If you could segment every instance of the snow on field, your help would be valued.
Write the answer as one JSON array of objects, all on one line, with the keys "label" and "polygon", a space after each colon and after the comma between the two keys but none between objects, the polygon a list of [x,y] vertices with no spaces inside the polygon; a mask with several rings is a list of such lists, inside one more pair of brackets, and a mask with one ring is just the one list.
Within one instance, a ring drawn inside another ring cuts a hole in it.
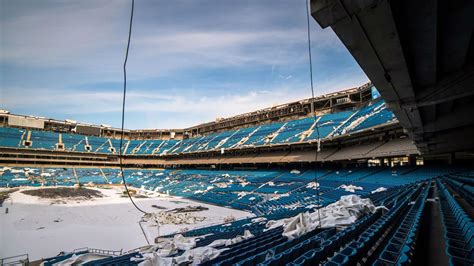
[{"label": "snow on field", "polygon": [[[27,253],[30,255],[30,261],[56,255],[61,251],[71,251],[77,248],[85,247],[127,251],[147,244],[142,232],[138,223],[142,218],[142,214],[132,206],[128,198],[121,197],[121,189],[117,188],[107,189],[96,189],[105,194],[105,197],[86,200],[73,200],[41,199],[35,196],[29,196],[17,191],[11,194],[0,209],[0,258]],[[138,206],[148,212],[158,212],[163,211],[151,206],[156,205],[170,209],[182,207],[200,205],[210,209],[193,213],[195,216],[206,217],[204,221],[193,224],[174,225],[170,224],[160,226],[159,231],[161,235],[172,233],[186,228],[190,229],[216,223],[223,223],[226,217],[232,216],[238,219],[252,215],[247,212],[216,206],[177,197],[154,194],[153,198],[134,198]],[[145,230],[150,240],[157,234],[157,227],[150,228],[144,225]]]}]

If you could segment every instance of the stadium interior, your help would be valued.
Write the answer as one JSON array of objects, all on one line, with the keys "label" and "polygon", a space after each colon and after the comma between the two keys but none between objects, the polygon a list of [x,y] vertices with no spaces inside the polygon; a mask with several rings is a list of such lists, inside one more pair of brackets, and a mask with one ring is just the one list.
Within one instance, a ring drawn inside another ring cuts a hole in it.
[{"label": "stadium interior", "polygon": [[[121,129],[105,125],[93,125],[71,120],[63,120],[10,113],[4,109],[0,115],[0,188],[104,185],[122,186],[121,167],[128,186],[250,212],[253,217],[162,236],[155,240],[176,242],[183,237],[192,243],[191,248],[179,246],[163,256],[161,242],[127,251],[114,252],[93,247],[71,250],[41,260],[42,265],[60,265],[62,261],[90,265],[136,265],[149,261],[154,265],[330,265],[474,265],[474,229],[474,145],[473,95],[473,2],[411,1],[360,1],[311,0],[311,14],[321,27],[331,27],[370,78],[370,83],[338,92],[267,108],[182,129],[160,129],[124,130],[124,141],[120,147]],[[350,224],[334,223],[323,226],[327,212],[352,199],[354,206],[368,198],[375,208],[365,207]],[[26,254],[2,259],[2,263],[30,263]],[[429,30],[432,21],[441,21],[436,29]],[[455,25],[459,26],[456,31],[449,30]]]}]

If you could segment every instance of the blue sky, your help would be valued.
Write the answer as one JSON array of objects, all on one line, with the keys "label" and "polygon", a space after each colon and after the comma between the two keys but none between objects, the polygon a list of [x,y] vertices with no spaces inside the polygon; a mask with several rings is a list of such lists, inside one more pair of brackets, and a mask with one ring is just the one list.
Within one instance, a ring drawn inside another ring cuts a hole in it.
[{"label": "blue sky", "polygon": [[[126,128],[181,128],[278,104],[310,97],[306,31],[305,0],[272,0],[158,1],[136,0],[134,21],[128,68],[128,87]],[[14,113],[75,120],[83,122],[120,126],[122,82],[122,68],[127,36],[130,1],[83,0],[69,1],[0,0],[0,109],[6,109]],[[315,90],[318,95],[360,85],[369,80],[330,28],[322,30],[312,18],[311,25]]]}]

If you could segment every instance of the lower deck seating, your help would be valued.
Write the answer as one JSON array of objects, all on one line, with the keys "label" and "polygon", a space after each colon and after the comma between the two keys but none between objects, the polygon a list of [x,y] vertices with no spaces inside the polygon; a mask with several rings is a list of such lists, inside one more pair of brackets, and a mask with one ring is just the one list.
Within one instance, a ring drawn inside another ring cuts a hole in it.
[{"label": "lower deck seating", "polygon": [[57,256],[44,259],[43,260],[44,266],[51,266],[57,263],[59,263],[65,260],[70,258],[75,255],[76,256],[88,253],[87,249],[82,251],[74,252],[60,254]]},{"label": "lower deck seating", "polygon": [[444,226],[444,235],[446,242],[446,253],[448,254],[451,265],[474,265],[474,224],[471,217],[469,217],[452,195],[446,186],[442,181],[438,180],[437,182],[439,189],[439,195],[443,226]]},{"label": "lower deck seating", "polygon": [[473,183],[474,178],[466,178],[461,176],[457,174],[452,174],[454,175],[446,175],[444,178],[445,181],[461,196],[472,206],[474,206],[474,185],[473,187],[474,181]]},{"label": "lower deck seating", "polygon": [[[196,237],[196,247],[205,247],[217,240],[235,238],[249,231],[253,236],[238,243],[214,247],[222,252],[217,258],[202,263],[206,265],[352,265],[359,264],[382,265],[401,265],[412,264],[420,255],[420,242],[425,214],[434,206],[438,207],[441,215],[439,222],[442,226],[446,249],[445,254],[452,265],[474,265],[474,226],[469,198],[471,172],[458,169],[427,167],[410,167],[388,168],[379,167],[346,170],[336,169],[325,169],[315,175],[312,169],[299,171],[279,170],[200,170],[178,169],[167,170],[145,169],[126,169],[124,175],[127,183],[134,186],[200,200],[215,204],[253,211],[257,217],[247,218],[228,223],[199,228],[181,234],[186,237]],[[376,206],[385,205],[389,210],[379,210],[361,217],[352,224],[344,228],[318,228],[292,240],[284,236],[282,226],[267,231],[267,221],[293,217],[303,212],[314,212],[318,205],[323,206],[337,201],[342,195],[356,194],[364,198],[369,198]],[[25,168],[21,169],[4,167],[0,169],[0,185],[64,185],[87,182],[120,184],[121,180],[118,169],[104,168]],[[86,265],[136,265],[144,258],[135,251],[122,255],[113,255],[93,261]],[[44,260],[46,265],[51,265],[70,258],[74,252]],[[341,185],[361,186],[353,192],[345,191]],[[373,192],[381,186],[386,188],[380,192]],[[435,205],[426,208],[428,200]],[[174,235],[162,236],[168,239]]]},{"label": "lower deck seating", "polygon": [[424,190],[415,202],[415,203],[410,206],[407,213],[404,217],[401,217],[402,222],[393,231],[393,235],[386,242],[380,255],[375,264],[380,265],[392,264],[401,265],[407,264],[411,261],[413,253],[410,251],[414,250],[415,245],[420,228],[421,221],[420,220],[425,209],[425,204],[428,194],[429,186],[425,186]]},{"label": "lower deck seating", "polygon": [[[414,189],[406,190],[398,190],[396,194],[391,194],[385,201],[386,205],[390,210],[384,214],[379,211],[373,214],[365,216],[349,227],[339,232],[332,237],[326,240],[317,248],[302,254],[292,262],[292,265],[313,265],[316,263],[327,261],[327,265],[352,263],[358,260],[373,244],[383,232],[397,217],[407,206],[413,196],[419,191],[419,187],[411,187]],[[341,247],[347,247],[340,251]],[[334,252],[339,252],[333,256]]]}]

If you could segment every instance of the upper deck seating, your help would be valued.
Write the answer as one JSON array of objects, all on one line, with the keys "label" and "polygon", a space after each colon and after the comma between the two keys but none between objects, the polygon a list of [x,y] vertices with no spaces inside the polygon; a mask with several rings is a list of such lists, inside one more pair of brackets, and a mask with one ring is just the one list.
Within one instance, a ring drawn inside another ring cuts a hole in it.
[{"label": "upper deck seating", "polygon": [[0,127],[0,146],[3,147],[16,148],[23,147],[22,144],[22,138],[26,132],[26,130],[25,129],[21,129],[4,127]]},{"label": "upper deck seating", "polygon": [[[226,131],[180,140],[124,140],[122,146],[122,152],[129,155],[154,155],[175,154],[224,149],[259,146],[273,144],[281,144],[305,141],[311,141],[353,132],[389,122],[394,120],[392,112],[387,109],[383,101],[379,101],[355,111],[347,111],[326,114],[316,117],[318,123],[311,117],[272,123]],[[37,149],[55,150],[61,139],[66,151],[103,153],[108,154],[119,153],[120,140],[111,138],[89,136],[67,133],[58,133],[46,131],[9,128],[0,128],[0,147],[10,147],[27,148],[22,142],[27,139],[27,132],[31,133],[31,144],[28,148]]]}]

